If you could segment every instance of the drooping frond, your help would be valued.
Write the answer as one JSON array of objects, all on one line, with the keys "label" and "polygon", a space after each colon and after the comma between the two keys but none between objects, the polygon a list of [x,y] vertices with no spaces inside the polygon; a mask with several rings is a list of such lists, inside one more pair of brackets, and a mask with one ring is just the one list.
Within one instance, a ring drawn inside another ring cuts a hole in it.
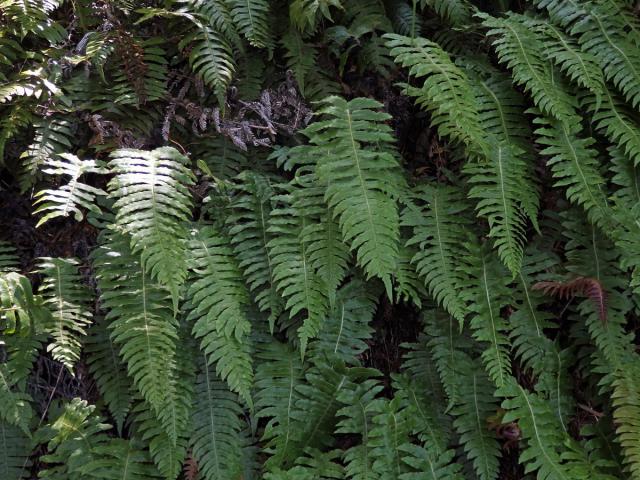
[{"label": "drooping frond", "polygon": [[334,214],[338,218],[343,238],[357,253],[357,260],[369,277],[376,276],[382,279],[391,297],[391,276],[394,269],[399,233],[396,199],[403,188],[390,129],[384,122],[389,118],[388,114],[379,111],[380,104],[372,99],[358,98],[348,101],[338,97],[329,97],[323,101],[317,113],[323,119],[312,124],[304,130],[319,155],[316,171],[319,180],[326,185],[326,199]]},{"label": "drooping frond", "polygon": [[252,172],[240,175],[236,194],[231,204],[231,209],[228,219],[229,233],[239,265],[243,272],[248,286],[254,296],[256,303],[261,311],[269,311],[271,326],[282,310],[282,301],[276,291],[273,283],[273,260],[267,246],[272,237],[268,229],[268,224],[271,208],[271,198],[274,194],[272,185],[268,177]]},{"label": "drooping frond", "polygon": [[455,65],[449,56],[438,44],[423,38],[412,38],[394,34],[386,34],[387,46],[398,65],[409,68],[409,73],[418,80],[424,79],[421,88],[403,84],[405,93],[416,98],[417,104],[432,114],[432,124],[438,128],[440,137],[449,138],[464,145],[474,154],[481,154],[487,150],[473,93],[465,73]]},{"label": "drooping frond", "polygon": [[131,245],[134,253],[140,253],[145,272],[169,288],[175,308],[177,308],[179,290],[186,277],[186,253],[187,229],[184,223],[191,215],[191,200],[187,187],[193,183],[193,174],[188,167],[188,159],[172,148],[164,147],[148,152],[138,150],[124,149],[114,152],[109,163],[110,170],[116,175],[109,183],[110,197],[115,198],[116,225],[131,237]]},{"label": "drooping frond", "polygon": [[215,372],[203,359],[196,382],[195,400],[195,408],[192,413],[193,431],[191,438],[191,448],[193,457],[197,462],[200,475],[204,480],[222,480],[238,477],[241,465],[240,458],[242,454],[240,433],[241,425],[239,415],[243,412],[236,395],[229,391],[225,384],[218,379]]},{"label": "drooping frond", "polygon": [[127,371],[137,389],[152,408],[160,423],[173,443],[177,440],[178,430],[184,427],[187,412],[181,411],[181,396],[176,390],[176,345],[178,340],[177,323],[172,313],[169,290],[154,282],[143,270],[141,263],[131,251],[128,238],[114,232],[104,231],[98,248],[94,251],[93,260],[101,293],[101,302],[107,313],[105,318],[109,323],[112,339],[119,349],[121,357],[127,366]]},{"label": "drooping frond", "polygon": [[51,352],[54,359],[61,362],[71,373],[80,358],[80,351],[82,343],[82,337],[86,335],[86,330],[92,319],[92,314],[89,307],[90,293],[87,287],[83,284],[78,268],[78,263],[75,259],[52,258],[42,258],[39,267],[39,271],[43,276],[43,282],[40,288],[40,292],[45,299],[45,303],[51,311],[52,315],[51,323],[47,327],[47,331],[53,340],[46,349]]},{"label": "drooping frond", "polygon": [[484,26],[489,28],[488,35],[495,36],[496,40],[492,44],[497,53],[499,61],[512,70],[515,83],[522,86],[531,96],[536,106],[544,113],[563,122],[570,122],[576,118],[576,99],[555,84],[552,70],[544,55],[545,48],[543,44],[534,34],[527,25],[524,17],[513,14],[506,18],[494,18],[485,14],[480,14]]},{"label": "drooping frond", "polygon": [[193,322],[193,335],[200,340],[200,348],[206,355],[210,364],[215,364],[215,370],[220,377],[227,382],[232,390],[240,394],[247,404],[251,404],[250,391],[253,379],[253,373],[248,336],[251,330],[251,325],[249,317],[250,297],[228,241],[213,225],[197,225],[192,231],[188,246],[190,251],[189,266],[194,273],[187,294],[191,308],[188,320]]},{"label": "drooping frond", "polygon": [[122,431],[125,419],[130,409],[132,400],[131,389],[131,382],[127,375],[126,368],[122,362],[119,350],[111,338],[106,320],[102,319],[91,327],[86,345],[87,361],[89,365],[89,370],[96,382],[99,391],[115,421],[118,431]]},{"label": "drooping frond", "polygon": [[251,45],[261,48],[272,48],[272,42],[269,19],[270,11],[270,6],[268,0],[227,0],[231,8],[231,13],[234,22],[238,29],[247,39]]},{"label": "drooping frond", "polygon": [[97,195],[107,195],[104,191],[81,182],[80,177],[85,174],[93,173],[98,174],[103,174],[107,172],[96,160],[81,160],[73,154],[59,154],[60,160],[49,157],[45,161],[46,168],[42,170],[44,174],[68,176],[68,182],[56,189],[41,190],[35,194],[36,199],[34,203],[37,207],[33,214],[44,213],[43,217],[39,220],[37,227],[56,217],[65,217],[73,215],[76,221],[81,221],[84,213],[79,209],[81,207],[98,214],[101,210],[95,203]]},{"label": "drooping frond", "polygon": [[453,187],[425,185],[416,189],[414,193],[416,201],[406,206],[402,214],[402,226],[411,227],[412,235],[407,245],[417,246],[417,252],[412,261],[432,296],[462,325],[466,314],[466,310],[460,291],[464,279],[457,267],[463,252],[462,243],[467,240],[469,222],[468,213],[469,208],[463,196]]},{"label": "drooping frond", "polygon": [[269,231],[273,237],[267,246],[274,264],[273,279],[277,288],[286,302],[285,308],[289,311],[290,318],[303,311],[304,319],[298,331],[300,341],[301,353],[304,356],[309,339],[316,337],[322,326],[328,309],[328,299],[326,295],[326,287],[320,276],[313,269],[306,243],[300,239],[301,233],[309,220],[304,210],[297,209],[294,202],[293,195],[281,195],[276,197],[276,206],[271,212]]},{"label": "drooping frond", "polygon": [[511,373],[511,361],[509,355],[510,346],[508,336],[510,326],[501,315],[501,310],[512,303],[510,291],[507,287],[510,280],[504,269],[491,253],[476,245],[468,244],[468,253],[465,259],[467,263],[460,267],[466,278],[464,293],[472,314],[470,322],[474,338],[483,344],[482,358],[488,373],[493,382],[499,387],[506,382]]}]

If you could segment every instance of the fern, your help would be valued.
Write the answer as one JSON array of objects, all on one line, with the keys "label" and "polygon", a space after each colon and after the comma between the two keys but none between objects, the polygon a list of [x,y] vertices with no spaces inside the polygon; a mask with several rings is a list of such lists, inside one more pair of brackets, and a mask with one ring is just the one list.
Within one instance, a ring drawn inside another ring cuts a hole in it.
[{"label": "fern", "polygon": [[456,268],[463,251],[460,246],[466,239],[469,220],[465,212],[469,210],[464,199],[454,187],[438,187],[426,185],[415,190],[416,199],[421,205],[409,204],[402,213],[402,225],[410,227],[413,235],[406,244],[418,246],[418,251],[412,261],[415,265],[418,273],[423,279],[431,295],[462,325],[464,321],[466,307],[460,295],[464,279]]},{"label": "fern", "polygon": [[196,383],[195,406],[193,413],[192,455],[197,460],[201,477],[207,480],[233,478],[238,474],[241,452],[240,424],[239,416],[242,410],[236,398],[216,376],[214,371],[207,366],[206,362],[202,362]]},{"label": "fern", "polygon": [[452,25],[456,27],[461,27],[470,22],[473,11],[473,6],[465,0],[455,0],[451,1],[437,0],[420,0],[419,2],[422,7],[428,6],[434,10],[437,14],[446,20]]},{"label": "fern", "polygon": [[30,466],[29,456],[31,452],[30,441],[27,435],[19,429],[7,423],[0,422],[0,446],[1,450],[0,461],[0,472],[5,480],[19,480],[23,478]]},{"label": "fern", "polygon": [[394,269],[398,238],[398,213],[395,201],[403,187],[397,171],[397,161],[394,155],[389,127],[382,123],[388,118],[387,114],[376,111],[381,105],[376,101],[360,98],[347,102],[339,97],[330,97],[323,102],[318,114],[328,118],[312,124],[304,131],[320,155],[316,169],[319,180],[327,185],[325,198],[338,219],[344,240],[357,252],[357,260],[369,276],[377,276],[384,282],[387,292],[391,297],[391,274]]},{"label": "fern", "polygon": [[102,320],[93,325],[89,331],[89,336],[86,347],[87,359],[90,371],[97,384],[99,390],[115,422],[118,432],[122,431],[125,419],[130,409],[132,400],[130,381],[127,377],[126,369],[120,358],[120,352],[110,337],[106,322]]},{"label": "fern", "polygon": [[422,87],[416,88],[407,84],[403,85],[405,93],[416,98],[417,104],[432,114],[432,123],[436,126],[441,137],[447,137],[466,146],[474,154],[482,154],[488,152],[472,90],[464,72],[454,64],[448,54],[435,43],[423,38],[411,38],[393,34],[386,34],[387,46],[398,65],[409,68],[409,73],[417,79],[425,78]]},{"label": "fern", "polygon": [[89,173],[103,174],[107,172],[98,162],[91,160],[81,160],[73,154],[60,154],[62,160],[46,159],[47,168],[42,171],[49,175],[67,175],[69,179],[68,183],[57,189],[42,190],[35,194],[36,199],[34,203],[37,207],[33,214],[42,213],[46,214],[39,220],[37,227],[54,218],[73,215],[76,221],[80,221],[84,218],[80,207],[84,208],[95,213],[101,212],[95,204],[95,200],[98,195],[107,195],[104,191],[83,183],[79,180],[82,175]]},{"label": "fern", "polygon": [[314,338],[321,329],[328,307],[328,300],[325,295],[326,287],[317,273],[313,271],[310,257],[304,242],[300,242],[299,237],[308,220],[304,213],[296,209],[293,205],[294,201],[289,195],[276,196],[276,201],[282,204],[272,210],[271,214],[269,231],[274,237],[267,246],[274,264],[273,278],[278,290],[286,301],[286,306],[291,317],[302,311],[306,312],[302,326],[298,330],[300,340],[301,354],[304,356],[309,339]]},{"label": "fern", "polygon": [[246,37],[250,44],[256,47],[272,48],[272,42],[270,28],[268,18],[270,11],[269,3],[265,0],[229,0],[229,4],[231,8],[231,13],[234,22],[240,32]]},{"label": "fern", "polygon": [[216,363],[216,373],[227,381],[231,389],[240,394],[247,404],[251,405],[250,391],[253,378],[252,364],[247,337],[251,329],[251,323],[249,318],[250,298],[242,279],[242,275],[236,263],[227,240],[212,226],[202,225],[194,229],[189,243],[190,259],[189,263],[194,275],[187,293],[192,305],[188,320],[193,322],[193,335],[201,340],[201,349],[207,356],[209,363]]},{"label": "fern", "polygon": [[[281,41],[283,46],[286,50],[287,62],[287,66],[293,73],[297,83],[301,91],[305,93],[305,80],[312,69],[315,67],[317,54],[316,50],[312,45],[306,44],[298,31],[292,29],[283,36]],[[294,4],[290,6],[293,8]]]},{"label": "fern", "polygon": [[93,259],[97,274],[103,307],[107,309],[106,319],[111,330],[111,336],[127,366],[127,371],[137,389],[153,409],[167,436],[175,444],[179,435],[178,430],[185,426],[187,413],[180,408],[181,399],[176,389],[176,344],[178,339],[177,326],[170,307],[170,292],[154,282],[143,272],[141,262],[131,253],[127,238],[118,234],[105,232],[100,246],[95,250]]},{"label": "fern", "polygon": [[191,201],[187,187],[193,183],[193,175],[187,167],[188,160],[172,148],[162,148],[149,152],[134,150],[119,150],[113,153],[108,167],[117,175],[109,184],[109,195],[115,199],[116,225],[131,236],[131,243],[134,253],[140,253],[144,269],[153,278],[158,280],[169,288],[175,309],[177,309],[179,290],[186,277],[186,250],[187,230],[184,224],[191,214]]},{"label": "fern", "polygon": [[291,21],[302,31],[309,30],[313,31],[319,19],[320,15],[328,20],[332,20],[331,11],[331,7],[338,9],[342,9],[341,0],[293,0],[290,5],[289,10]]},{"label": "fern", "polygon": [[19,259],[12,245],[7,242],[0,241],[0,274],[18,270],[17,266],[19,265]]},{"label": "fern", "polygon": [[73,135],[72,129],[72,125],[67,119],[53,117],[52,118],[40,119],[35,122],[35,134],[33,142],[21,156],[23,164],[21,175],[21,186],[23,191],[30,187],[33,183],[34,179],[38,178],[40,169],[56,154],[62,153],[72,148],[71,139]]},{"label": "fern", "polygon": [[86,330],[91,321],[92,316],[88,306],[90,295],[88,289],[83,286],[76,261],[72,259],[50,258],[42,258],[39,267],[44,278],[40,291],[52,313],[52,320],[47,329],[54,341],[46,347],[52,354],[53,358],[61,362],[72,373],[75,365],[80,360],[81,337],[86,335]]}]

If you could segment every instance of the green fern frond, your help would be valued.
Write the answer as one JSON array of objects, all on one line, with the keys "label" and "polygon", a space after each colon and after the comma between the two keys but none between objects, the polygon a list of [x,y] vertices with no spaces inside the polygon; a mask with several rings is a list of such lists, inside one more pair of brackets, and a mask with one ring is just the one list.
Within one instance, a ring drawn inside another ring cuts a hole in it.
[{"label": "green fern frond", "polygon": [[545,147],[540,154],[550,157],[547,163],[550,167],[556,181],[554,186],[564,188],[566,197],[569,201],[584,208],[590,220],[597,224],[604,224],[609,221],[609,212],[605,196],[602,189],[605,182],[598,169],[597,153],[593,148],[594,141],[591,137],[583,138],[579,136],[580,126],[567,124],[559,121],[541,117],[537,117],[533,122],[539,126],[535,131],[537,143]]},{"label": "green fern frond", "polygon": [[23,165],[20,177],[21,188],[25,192],[40,176],[40,168],[56,155],[73,149],[71,139],[73,137],[72,124],[65,118],[53,116],[54,117],[38,119],[35,123],[35,135],[33,141],[21,156]]},{"label": "green fern frond", "polygon": [[373,329],[370,325],[374,315],[380,289],[359,279],[355,278],[338,290],[336,301],[327,316],[320,334],[310,345],[310,358],[319,358],[325,355],[331,358],[337,358],[349,365],[359,365],[361,361],[360,357],[369,347],[367,341],[372,337]]},{"label": "green fern frond", "polygon": [[388,34],[383,37],[396,64],[409,68],[409,74],[419,80],[424,78],[422,86],[416,87],[403,83],[405,94],[416,98],[417,104],[432,114],[432,124],[437,127],[440,137],[447,137],[466,146],[473,154],[481,154],[488,151],[484,141],[485,137],[470,84],[464,72],[454,64],[449,55],[439,45],[424,38],[412,38],[394,34]]},{"label": "green fern frond", "polygon": [[422,8],[427,6],[434,10],[438,15],[449,22],[453,27],[461,27],[469,23],[471,20],[474,8],[472,4],[465,0],[418,0]]},{"label": "green fern frond", "polygon": [[115,421],[118,431],[122,432],[124,421],[130,409],[132,400],[131,389],[131,383],[127,376],[126,368],[122,363],[119,350],[110,337],[106,321],[102,320],[91,326],[85,348],[89,369],[101,395]]},{"label": "green fern frond", "polygon": [[239,394],[248,405],[252,405],[250,393],[253,379],[253,371],[248,336],[251,330],[251,323],[249,317],[250,297],[228,241],[215,227],[208,225],[198,225],[192,232],[188,247],[190,252],[189,265],[194,274],[186,295],[191,306],[187,320],[193,323],[193,335],[200,340],[200,348],[206,355],[210,364],[216,363],[216,373],[229,384],[231,390]]},{"label": "green fern frond", "polygon": [[414,420],[408,416],[408,411],[402,409],[401,398],[395,397],[391,400],[381,402],[379,410],[373,418],[369,444],[374,458],[373,468],[375,472],[379,473],[381,479],[392,478],[402,478],[403,474],[410,469],[402,460],[404,454],[402,447],[410,442],[410,434],[413,428]]},{"label": "green fern frond", "polygon": [[464,279],[456,267],[463,252],[462,244],[467,238],[467,229],[470,223],[467,213],[469,209],[462,194],[453,187],[425,185],[414,190],[415,202],[407,205],[402,214],[402,226],[411,227],[412,235],[407,245],[417,247],[417,252],[412,261],[415,265],[418,273],[423,280],[431,295],[462,325],[467,310],[460,295],[460,289]]},{"label": "green fern frond", "polygon": [[106,229],[101,236],[100,243],[93,255],[93,263],[96,270],[102,305],[107,311],[106,318],[112,331],[111,338],[120,350],[120,354],[127,367],[127,371],[137,389],[151,408],[173,444],[178,440],[177,430],[186,424],[186,413],[179,404],[185,399],[176,389],[176,351],[178,338],[177,323],[172,313],[169,290],[151,280],[144,272],[140,260],[130,251],[128,238]]},{"label": "green fern frond", "polygon": [[309,137],[319,155],[316,171],[319,181],[327,185],[325,198],[333,213],[338,219],[344,240],[357,252],[357,260],[369,277],[374,276],[381,278],[387,290],[387,294],[391,297],[391,276],[395,268],[395,258],[397,254],[399,236],[398,215],[396,199],[404,188],[403,181],[399,174],[390,127],[383,123],[390,118],[388,114],[378,111],[382,105],[372,99],[357,98],[348,102],[340,97],[329,97],[322,102],[317,114],[325,118],[312,124],[302,132]]},{"label": "green fern frond", "polygon": [[235,69],[231,46],[225,36],[210,26],[196,24],[194,31],[183,38],[178,45],[179,49],[184,49],[188,46],[190,47],[189,62],[194,73],[201,77],[206,84],[211,87],[219,98],[224,98],[227,88],[232,80]]},{"label": "green fern frond", "polygon": [[640,161],[640,118],[637,113],[628,108],[622,99],[607,89],[603,89],[602,101],[598,104],[597,99],[591,96],[587,96],[583,99],[583,103],[588,111],[592,114],[592,124],[598,131],[608,138],[611,143],[615,144],[631,158],[636,166]]},{"label": "green fern frond", "polygon": [[29,458],[31,453],[32,448],[31,441],[27,435],[18,428],[7,423],[0,421],[0,473],[5,480],[23,480],[30,470],[31,463]]},{"label": "green fern frond", "polygon": [[0,241],[0,274],[19,270],[19,259],[16,253],[15,249],[9,242]]},{"label": "green fern frond", "polygon": [[45,167],[42,172],[49,175],[64,175],[69,177],[68,182],[57,189],[48,189],[37,192],[35,196],[34,206],[38,206],[33,214],[45,213],[45,215],[37,222],[37,227],[54,218],[73,215],[76,221],[81,221],[84,213],[80,210],[80,206],[94,213],[100,213],[100,209],[95,203],[96,196],[107,195],[104,191],[81,182],[80,177],[86,173],[104,174],[108,171],[100,165],[100,161],[90,160],[81,160],[73,154],[59,154],[60,160],[54,159],[50,157],[45,160]]},{"label": "green fern frond", "polygon": [[89,308],[90,292],[83,284],[78,269],[78,263],[75,259],[51,258],[41,258],[38,271],[44,276],[40,291],[52,314],[52,322],[46,329],[54,341],[48,345],[47,350],[51,352],[54,359],[61,362],[72,374],[76,363],[79,361],[82,342],[80,338],[86,336],[86,330],[92,319],[92,313]]},{"label": "green fern frond", "polygon": [[193,431],[191,438],[191,448],[193,457],[197,460],[200,474],[204,480],[223,480],[237,477],[239,473],[241,452],[241,439],[240,435],[241,425],[239,415],[243,412],[236,395],[230,392],[223,382],[218,379],[213,369],[207,366],[206,361],[202,361],[196,382],[195,407],[192,413]]},{"label": "green fern frond", "polygon": [[538,35],[544,48],[544,55],[560,68],[563,73],[577,84],[587,89],[595,96],[597,105],[601,101],[605,88],[605,78],[597,58],[589,52],[583,50],[574,38],[566,34],[558,27],[546,21],[530,19],[528,23]]},{"label": "green fern frond", "polygon": [[384,388],[378,380],[370,379],[358,385],[351,385],[339,395],[338,399],[344,406],[337,411],[337,415],[340,419],[336,426],[336,434],[358,435],[358,443],[344,452],[345,472],[349,478],[356,480],[376,479],[380,477],[381,472],[374,470],[373,466],[375,459],[370,436],[373,425],[373,417],[380,412],[382,401],[375,399]]},{"label": "green fern frond", "polygon": [[506,411],[502,423],[517,422],[524,438],[527,442],[527,447],[521,452],[520,461],[527,464],[527,471],[537,471],[537,478],[544,479],[570,480],[571,478],[563,465],[557,449],[563,442],[562,436],[554,426],[556,421],[546,401],[535,394],[528,391],[511,379],[499,389],[499,395],[505,398],[501,405]]},{"label": "green fern frond", "polygon": [[272,237],[268,229],[268,222],[272,206],[271,202],[274,191],[269,177],[253,172],[245,172],[238,177],[237,190],[232,201],[227,223],[235,255],[244,274],[248,286],[255,298],[255,302],[262,312],[269,311],[269,318],[271,330],[275,321],[283,309],[282,301],[273,284],[274,266],[273,259],[267,247]]},{"label": "green fern frond", "polygon": [[317,23],[320,18],[319,14],[328,20],[332,22],[331,7],[338,9],[343,9],[341,0],[293,0],[289,7],[290,22],[299,28],[303,32],[307,30],[314,31]]},{"label": "green fern frond", "polygon": [[134,253],[140,253],[143,269],[153,278],[158,280],[169,288],[175,309],[177,309],[179,290],[187,275],[186,254],[187,228],[183,223],[190,219],[192,204],[188,187],[194,183],[194,176],[189,167],[189,160],[171,147],[163,147],[149,152],[140,150],[126,149],[118,150],[111,155],[109,167],[116,176],[109,182],[110,197],[115,199],[116,225],[131,236],[131,245]]},{"label": "green fern frond", "polygon": [[150,460],[147,452],[133,440],[115,438],[95,446],[91,451],[94,458],[78,469],[78,473],[87,476],[84,478],[132,480],[150,480],[163,478]]},{"label": "green fern frond", "polygon": [[[310,72],[315,69],[317,53],[317,49],[304,41],[300,33],[296,29],[291,29],[281,37],[281,42],[286,51],[287,66],[293,73],[301,92],[305,93],[305,80]],[[293,8],[294,4],[290,6]]]},{"label": "green fern frond", "polygon": [[227,0],[231,8],[231,13],[234,23],[239,31],[244,35],[251,45],[260,48],[273,48],[273,43],[269,20],[270,10],[270,6],[268,0]]},{"label": "green fern frond", "polygon": [[410,466],[415,472],[406,473],[399,476],[400,480],[436,480],[440,479],[455,480],[464,480],[461,464],[455,462],[455,451],[451,450],[435,455],[431,453],[428,449],[414,444],[406,444],[399,447],[406,456],[402,457],[403,462]]},{"label": "green fern frond", "polygon": [[576,109],[577,105],[575,99],[556,84],[552,69],[544,56],[545,46],[527,25],[527,18],[513,14],[505,18],[495,18],[485,14],[477,14],[483,21],[483,25],[489,29],[488,35],[497,37],[492,44],[498,56],[499,62],[506,65],[513,73],[514,83],[523,87],[526,92],[530,94],[536,106],[544,113],[563,122],[574,122],[576,117]]},{"label": "green fern frond", "polygon": [[486,161],[469,162],[464,168],[470,185],[469,197],[477,200],[476,210],[478,215],[487,218],[489,225],[489,238],[495,238],[494,245],[500,258],[514,276],[520,271],[524,244],[526,240],[526,215],[523,205],[531,206],[530,210],[536,210],[538,202],[536,187],[529,179],[531,168],[523,159],[523,152],[508,143],[501,142],[491,146],[491,153]]},{"label": "green fern frond", "polygon": [[62,406],[56,418],[44,426],[40,437],[46,440],[48,453],[40,458],[44,464],[39,473],[39,478],[58,480],[73,478],[80,473],[82,467],[96,458],[92,450],[107,441],[109,437],[102,433],[110,429],[110,425],[102,423],[102,419],[94,413],[95,406],[88,404],[86,400],[75,398]]},{"label": "green fern frond", "polygon": [[474,338],[483,345],[482,359],[485,364],[488,374],[495,384],[499,387],[506,382],[511,373],[511,361],[509,356],[510,344],[508,338],[510,327],[509,323],[500,315],[502,309],[512,304],[511,292],[508,286],[510,279],[508,274],[492,255],[476,245],[467,244],[468,254],[465,259],[466,263],[459,268],[467,277],[464,291],[472,316],[470,322]]},{"label": "green fern frond", "polygon": [[303,366],[298,352],[294,350],[287,344],[283,344],[268,337],[266,342],[256,354],[260,362],[257,367],[255,385],[256,390],[255,399],[256,419],[268,419],[264,429],[262,440],[266,442],[264,450],[272,455],[266,462],[266,467],[280,466],[291,459],[294,446],[295,424],[293,413],[297,389],[303,380]]}]

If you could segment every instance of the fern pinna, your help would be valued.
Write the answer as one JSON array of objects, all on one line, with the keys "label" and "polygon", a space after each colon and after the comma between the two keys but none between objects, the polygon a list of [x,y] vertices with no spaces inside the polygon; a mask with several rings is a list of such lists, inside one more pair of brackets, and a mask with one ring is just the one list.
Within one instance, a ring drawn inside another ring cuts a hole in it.
[{"label": "fern pinna", "polygon": [[275,0],[167,0],[163,2],[28,0],[0,0],[0,480],[107,480],[436,480],[523,480],[640,479],[640,371],[638,355],[640,272],[640,26],[637,4],[627,0]]}]

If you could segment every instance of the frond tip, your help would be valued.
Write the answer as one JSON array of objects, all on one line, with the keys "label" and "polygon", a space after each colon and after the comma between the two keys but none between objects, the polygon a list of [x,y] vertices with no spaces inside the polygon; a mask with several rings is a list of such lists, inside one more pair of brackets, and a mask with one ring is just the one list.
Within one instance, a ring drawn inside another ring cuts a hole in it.
[{"label": "frond tip", "polygon": [[601,321],[606,323],[607,317],[607,295],[601,283],[597,279],[589,277],[578,277],[574,279],[566,282],[554,281],[546,281],[538,282],[531,287],[535,290],[541,290],[544,294],[557,297],[561,299],[569,299],[576,296],[585,296],[592,300],[598,312]]}]

